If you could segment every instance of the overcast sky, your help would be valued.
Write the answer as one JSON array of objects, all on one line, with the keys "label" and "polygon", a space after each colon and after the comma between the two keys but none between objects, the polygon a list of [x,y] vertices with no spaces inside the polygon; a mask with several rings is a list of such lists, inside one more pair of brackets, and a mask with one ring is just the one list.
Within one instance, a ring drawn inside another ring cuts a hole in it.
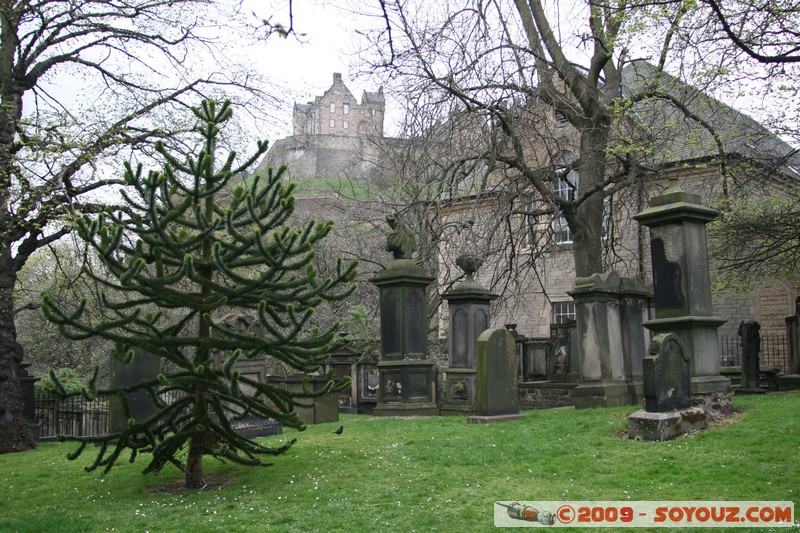
[{"label": "overcast sky", "polygon": [[[364,79],[355,79],[350,67],[355,61],[357,20],[352,15],[324,0],[305,0],[300,2],[294,1],[294,25],[297,32],[304,35],[284,39],[272,36],[263,49],[256,52],[254,58],[259,70],[277,83],[283,84],[290,89],[291,102],[305,103],[322,94],[331,86],[334,72],[341,73],[347,86],[356,98],[360,99],[364,90],[377,92],[381,81]],[[272,14],[273,22],[288,23],[287,1],[264,3],[253,1],[254,10],[262,19]],[[291,109],[286,117],[286,129],[280,136],[291,134]]]}]

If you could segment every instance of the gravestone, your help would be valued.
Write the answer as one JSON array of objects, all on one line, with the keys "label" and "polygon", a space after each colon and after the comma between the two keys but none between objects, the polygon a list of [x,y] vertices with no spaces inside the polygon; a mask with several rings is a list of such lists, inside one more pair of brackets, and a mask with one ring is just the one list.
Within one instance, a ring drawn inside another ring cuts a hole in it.
[{"label": "gravestone", "polygon": [[449,330],[448,341],[449,347],[448,368],[445,374],[445,398],[440,412],[444,415],[474,414],[476,407],[476,364],[477,340],[481,333],[490,326],[490,302],[497,297],[482,286],[474,277],[482,262],[478,257],[464,254],[458,257],[455,262],[465,273],[466,279],[441,296],[447,301],[449,314]]},{"label": "gravestone", "polygon": [[613,271],[576,279],[576,288],[569,292],[576,306],[580,383],[573,391],[573,397],[576,408],[621,406],[634,404],[640,399],[642,374],[641,356],[646,346],[646,334],[643,323],[650,296],[650,288],[639,278],[623,278]]},{"label": "gravestone", "polygon": [[673,334],[659,334],[651,341],[648,353],[643,362],[643,382],[645,411],[650,412],[667,412],[690,407],[690,361],[688,356],[684,351],[679,338]]},{"label": "gravestone", "polygon": [[785,374],[777,378],[777,385],[780,390],[794,390],[800,388],[800,321],[798,317],[800,314],[800,296],[795,301],[795,315],[786,318],[787,338],[789,346],[789,364],[787,369],[784,369]]},{"label": "gravestone", "polygon": [[705,410],[699,407],[691,408],[690,358],[684,350],[682,341],[676,334],[662,333],[654,336],[643,362],[644,409],[631,414],[628,419],[628,437],[632,439],[652,441],[668,440],[683,434],[708,427],[710,416]]},{"label": "gravestone", "polygon": [[[161,358],[139,348],[134,348],[134,354],[129,363],[125,363],[116,358],[111,358],[110,381],[112,388],[126,388],[156,379],[160,370]],[[150,396],[142,388],[125,393],[129,409],[130,418],[137,422],[141,422],[158,412],[158,408]],[[113,433],[123,431],[127,425],[128,421],[122,400],[116,395],[111,395],[109,399],[109,431]]]},{"label": "gravestone", "polygon": [[761,348],[760,325],[757,321],[741,321],[737,332],[741,339],[742,356],[741,377],[741,384],[736,393],[752,393],[759,394],[764,393],[767,391],[759,387],[760,355]]},{"label": "gravestone", "polygon": [[370,281],[379,288],[381,344],[381,361],[376,365],[379,373],[377,403],[373,411],[374,416],[437,416],[440,410],[435,402],[435,362],[428,359],[428,347],[427,338],[429,318],[427,314],[426,289],[434,279],[422,271],[411,258],[416,245],[413,236],[399,217],[395,215],[387,218],[392,229],[387,239],[387,250],[392,252],[395,259]]},{"label": "gravestone", "polygon": [[[318,424],[339,421],[338,395],[330,393],[320,397],[314,398],[312,406],[308,407],[295,406],[294,410],[305,424]],[[307,391],[316,393],[324,389],[328,382],[328,376],[324,375],[291,374],[280,379],[282,386],[289,392],[298,394]],[[313,401],[310,399],[305,399],[304,403]]]},{"label": "gravestone", "polygon": [[519,402],[518,398],[515,343],[513,335],[507,330],[503,328],[486,329],[479,337],[477,343],[477,395],[476,416],[468,417],[468,423],[476,424],[497,422],[518,419],[522,417],[519,413]]}]

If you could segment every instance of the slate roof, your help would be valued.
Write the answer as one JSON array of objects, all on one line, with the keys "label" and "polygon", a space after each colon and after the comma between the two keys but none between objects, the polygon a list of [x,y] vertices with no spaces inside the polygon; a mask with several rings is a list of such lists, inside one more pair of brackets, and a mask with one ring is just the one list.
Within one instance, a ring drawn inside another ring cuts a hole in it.
[{"label": "slate roof", "polygon": [[[789,177],[800,179],[800,159],[796,150],[755,120],[672,76],[662,72],[657,90],[682,103],[698,120],[688,117],[675,105],[665,99],[650,99],[634,104],[632,109],[634,120],[655,142],[658,150],[652,158],[652,163],[666,165],[705,160],[719,156],[720,150],[713,136],[699,121],[705,122],[715,130],[727,156],[739,157],[773,167],[777,167]],[[622,72],[623,96],[632,97],[651,85],[656,75],[655,67],[646,61],[635,61],[624,68]]]},{"label": "slate roof", "polygon": [[362,104],[368,102],[384,102],[385,100],[382,90],[376,92],[372,92],[364,91],[362,98]]}]

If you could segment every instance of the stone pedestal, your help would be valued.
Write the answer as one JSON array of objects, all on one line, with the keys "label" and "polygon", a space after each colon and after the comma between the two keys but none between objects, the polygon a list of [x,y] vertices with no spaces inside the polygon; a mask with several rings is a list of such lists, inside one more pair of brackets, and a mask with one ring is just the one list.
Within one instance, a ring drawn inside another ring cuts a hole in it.
[{"label": "stone pedestal", "polygon": [[344,378],[348,377],[352,380],[350,388],[340,392],[338,401],[339,407],[339,411],[345,413],[357,413],[358,395],[358,382],[359,378],[357,368],[357,357],[354,352],[350,349],[348,342],[344,341],[347,335],[347,332],[340,332],[340,343],[331,350],[331,355],[330,359],[323,367],[323,374],[332,370],[334,379],[337,382]]},{"label": "stone pedestal", "polygon": [[377,416],[438,416],[438,407],[435,402],[435,363],[427,359],[428,318],[426,308],[426,288],[434,279],[426,275],[412,260],[402,258],[394,260],[371,281],[380,289],[381,361],[376,365],[379,372],[379,385],[377,401],[373,414]]},{"label": "stone pedestal", "polygon": [[654,286],[655,318],[643,324],[655,334],[672,333],[680,337],[684,350],[691,356],[691,386],[693,395],[704,395],[730,391],[730,381],[721,375],[716,331],[726,320],[712,316],[712,305],[706,234],[706,224],[718,216],[718,212],[701,204],[700,196],[681,191],[677,180],[670,180],[670,186],[663,195],[651,198],[650,207],[632,217],[650,228],[650,243]]},{"label": "stone pedestal", "polygon": [[663,412],[650,412],[642,410],[633,413],[628,420],[628,438],[637,440],[658,441],[669,440],[683,434],[707,428],[710,420],[706,412],[700,408],[692,408],[681,411]]},{"label": "stone pedestal", "polygon": [[645,330],[642,326],[650,290],[641,280],[621,278],[615,271],[576,279],[576,288],[570,293],[576,305],[580,370],[580,383],[572,393],[576,408],[630,405],[637,403],[641,390],[642,362],[641,358],[646,348]]},{"label": "stone pedestal", "polygon": [[449,329],[448,342],[449,346],[448,367],[445,376],[444,402],[441,409],[441,415],[460,415],[474,413],[476,408],[476,363],[477,341],[481,333],[490,326],[490,302],[497,297],[482,286],[474,279],[474,274],[480,266],[481,261],[476,257],[465,255],[459,257],[456,262],[466,274],[466,279],[441,296],[448,302],[449,318]]}]

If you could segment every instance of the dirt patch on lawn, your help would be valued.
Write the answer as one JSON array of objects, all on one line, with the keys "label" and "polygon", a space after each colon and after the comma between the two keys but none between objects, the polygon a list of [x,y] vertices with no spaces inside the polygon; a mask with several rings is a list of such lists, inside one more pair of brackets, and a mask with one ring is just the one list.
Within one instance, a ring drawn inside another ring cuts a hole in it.
[{"label": "dirt patch on lawn", "polygon": [[[217,491],[225,489],[237,480],[239,476],[231,474],[220,474],[218,475],[210,475],[205,477],[206,486],[198,490],[209,491]],[[148,487],[149,491],[155,493],[182,494],[196,489],[186,489],[184,479],[180,478],[164,484],[153,485]]]}]

